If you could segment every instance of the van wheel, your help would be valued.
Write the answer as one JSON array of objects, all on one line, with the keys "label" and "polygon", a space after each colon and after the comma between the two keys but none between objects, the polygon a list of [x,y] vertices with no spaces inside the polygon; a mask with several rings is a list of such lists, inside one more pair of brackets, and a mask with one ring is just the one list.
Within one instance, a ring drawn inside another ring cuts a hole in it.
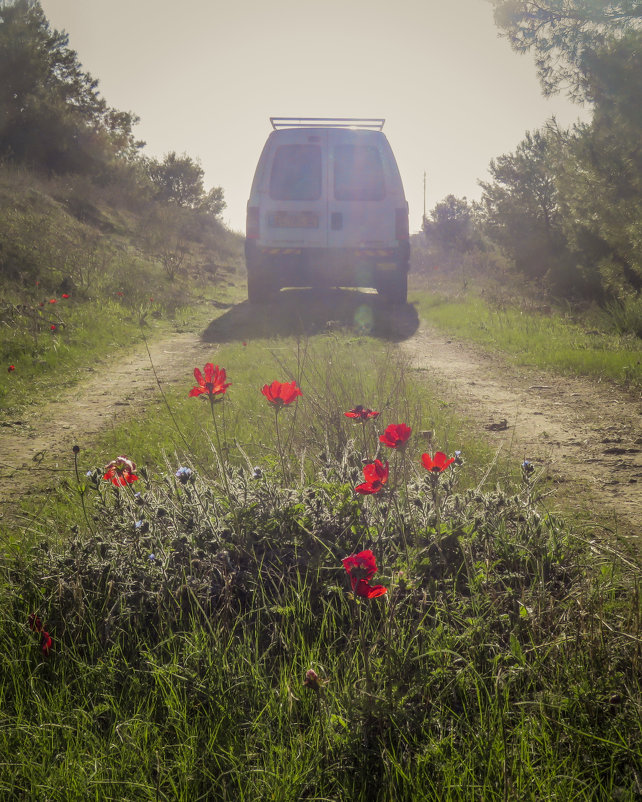
[{"label": "van wheel", "polygon": [[250,304],[262,304],[267,303],[274,299],[275,294],[277,293],[279,288],[275,287],[264,275],[258,275],[248,268],[247,280],[248,294],[248,300]]},{"label": "van wheel", "polygon": [[387,278],[378,285],[378,293],[388,304],[395,305],[407,305],[407,285],[408,283],[407,272],[402,271],[393,276]]}]

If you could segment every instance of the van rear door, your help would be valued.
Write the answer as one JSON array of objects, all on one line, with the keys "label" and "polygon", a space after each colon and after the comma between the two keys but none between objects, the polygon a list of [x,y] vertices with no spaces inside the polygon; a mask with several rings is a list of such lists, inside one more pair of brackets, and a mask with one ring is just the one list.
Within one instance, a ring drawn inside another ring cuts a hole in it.
[{"label": "van rear door", "polygon": [[294,248],[298,246],[326,248],[328,223],[327,210],[327,131],[321,130],[288,129],[273,133],[265,202],[263,206],[262,235],[261,240],[270,247]]},{"label": "van rear door", "polygon": [[391,183],[386,149],[382,145],[388,142],[381,133],[364,130],[332,129],[328,131],[330,160],[328,174],[328,247],[333,248],[385,248],[395,244],[394,215],[394,193],[390,193]]}]

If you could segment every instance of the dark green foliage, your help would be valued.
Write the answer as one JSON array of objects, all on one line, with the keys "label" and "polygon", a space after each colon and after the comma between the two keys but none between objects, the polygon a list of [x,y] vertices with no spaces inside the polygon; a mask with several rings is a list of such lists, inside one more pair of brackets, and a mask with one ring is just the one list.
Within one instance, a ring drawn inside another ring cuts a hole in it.
[{"label": "dark green foliage", "polygon": [[38,2],[16,0],[0,6],[0,157],[55,173],[77,172],[99,174],[106,172],[114,159],[131,159],[142,144],[134,140],[132,130],[137,120],[132,114],[111,109],[99,95],[96,81],[82,69],[75,52],[68,48],[68,37],[64,32],[52,31]]},{"label": "dark green foliage", "polygon": [[[5,560],[3,641],[12,645],[3,658],[3,749],[16,757],[0,766],[0,787],[20,787],[33,798],[47,786],[50,799],[78,800],[96,794],[97,783],[117,780],[123,798],[289,799],[436,800],[559,798],[634,800],[639,786],[639,599],[626,572],[592,554],[583,542],[536,506],[532,473],[517,493],[456,491],[454,473],[443,477],[434,496],[429,475],[379,499],[356,499],[351,488],[361,473],[360,457],[348,447],[337,459],[322,457],[316,482],[283,487],[269,471],[226,467],[228,483],[191,475],[149,477],[128,488],[113,489],[96,472],[84,481],[92,532],[74,530],[59,545],[44,543],[17,561]],[[341,558],[366,546],[374,549],[386,598],[353,601]],[[54,652],[45,661],[25,619],[35,609],[54,637]],[[311,664],[327,684],[319,694],[302,685]]]},{"label": "dark green foliage", "polygon": [[466,198],[459,199],[452,195],[448,195],[430,211],[430,219],[424,219],[422,228],[429,245],[446,250],[461,253],[468,252],[480,241],[476,231],[472,208],[468,203]]},{"label": "dark green foliage", "polygon": [[169,203],[173,203],[180,207],[201,211],[218,217],[226,206],[223,196],[223,190],[219,187],[212,188],[209,192],[205,192],[203,183],[204,171],[198,163],[185,154],[179,156],[174,152],[169,152],[162,162],[151,159],[145,161],[145,169],[155,189],[157,199]]},{"label": "dark green foliage", "polygon": [[493,0],[497,25],[505,31],[513,48],[519,52],[534,51],[539,75],[545,93],[550,94],[566,88],[575,98],[595,100],[586,74],[597,52],[608,42],[630,32],[640,32],[642,28],[642,3],[637,0],[521,0]]},{"label": "dark green foliage", "polygon": [[570,251],[563,230],[563,223],[555,171],[556,164],[553,138],[549,132],[543,131],[527,135],[513,154],[501,156],[491,161],[489,169],[494,182],[482,183],[482,214],[487,235],[512,259],[517,269],[529,278],[543,282],[557,295],[570,296],[580,294],[584,288],[583,278],[576,268],[574,255]]},{"label": "dark green foliage", "polygon": [[616,298],[622,303],[636,302],[642,289],[641,210],[642,73],[640,59],[642,40],[642,4],[637,0],[598,2],[594,0],[494,0],[496,20],[517,52],[534,52],[544,91],[549,94],[566,88],[575,99],[592,104],[593,121],[562,132],[553,120],[543,131],[528,135],[513,154],[496,159],[490,164],[494,182],[483,185],[488,234],[526,275],[546,278],[546,285],[555,295],[571,298],[581,295],[605,304]]}]

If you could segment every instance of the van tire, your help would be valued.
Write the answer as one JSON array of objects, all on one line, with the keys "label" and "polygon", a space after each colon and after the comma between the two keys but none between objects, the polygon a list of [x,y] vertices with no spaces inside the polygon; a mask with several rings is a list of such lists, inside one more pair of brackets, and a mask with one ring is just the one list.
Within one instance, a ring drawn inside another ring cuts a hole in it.
[{"label": "van tire", "polygon": [[258,274],[248,268],[247,280],[248,296],[248,300],[250,304],[263,304],[272,301],[279,288],[275,287],[264,275]]},{"label": "van tire", "polygon": [[406,271],[400,271],[400,272],[380,283],[377,289],[378,293],[388,305],[407,305],[407,292],[408,280]]}]

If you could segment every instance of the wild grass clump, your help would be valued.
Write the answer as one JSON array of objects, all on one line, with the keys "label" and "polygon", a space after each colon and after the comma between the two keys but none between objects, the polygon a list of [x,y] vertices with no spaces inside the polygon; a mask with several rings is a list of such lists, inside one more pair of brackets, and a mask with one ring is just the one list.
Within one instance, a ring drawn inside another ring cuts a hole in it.
[{"label": "wild grass clump", "polygon": [[[117,797],[142,800],[315,799],[378,800],[635,799],[641,789],[640,647],[642,640],[637,573],[630,561],[603,557],[599,544],[586,543],[538,504],[536,470],[525,461],[517,487],[464,487],[468,466],[461,455],[427,452],[412,427],[381,425],[384,441],[373,435],[375,416],[340,431],[319,410],[333,407],[334,382],[325,393],[311,391],[325,439],[287,437],[264,459],[214,445],[210,463],[168,460],[157,470],[140,469],[124,458],[111,462],[109,471],[80,469],[73,491],[86,512],[70,530],[14,545],[3,561],[0,753],[10,756],[0,764],[0,790],[25,797],[64,800]],[[262,401],[295,423],[294,408],[307,394],[300,399],[273,386]],[[54,641],[49,654],[28,622],[35,612]],[[221,402],[211,399],[211,414],[221,415]],[[213,382],[222,397],[223,377]],[[269,437],[265,422],[258,439]]]},{"label": "wild grass clump", "polygon": [[[546,312],[521,308],[515,303],[495,305],[480,297],[465,297],[451,298],[446,295],[417,293],[419,313],[428,322],[477,343],[497,349],[519,364],[576,375],[583,375],[602,379],[606,378],[635,389],[642,386],[642,349],[639,338],[625,331],[631,331],[617,324],[616,306],[611,307],[613,320],[608,322],[602,330],[590,329],[547,307]],[[622,305],[617,307],[622,315],[635,315],[634,304],[632,301],[628,313]]]}]

